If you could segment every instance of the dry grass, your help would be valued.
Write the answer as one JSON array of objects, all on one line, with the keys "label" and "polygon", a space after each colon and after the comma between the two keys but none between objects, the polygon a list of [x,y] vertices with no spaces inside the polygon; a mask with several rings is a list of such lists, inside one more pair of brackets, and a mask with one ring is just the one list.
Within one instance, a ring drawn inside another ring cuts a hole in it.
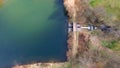
[{"label": "dry grass", "polygon": [[69,62],[64,62],[66,63],[37,63],[25,65],[17,65],[12,68],[71,68],[71,66]]}]

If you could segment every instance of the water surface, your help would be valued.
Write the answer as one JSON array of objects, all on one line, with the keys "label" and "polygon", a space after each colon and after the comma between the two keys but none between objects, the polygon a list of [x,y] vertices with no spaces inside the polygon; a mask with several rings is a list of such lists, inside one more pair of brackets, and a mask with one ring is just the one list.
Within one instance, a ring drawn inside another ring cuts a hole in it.
[{"label": "water surface", "polygon": [[11,65],[18,63],[21,64],[25,64],[31,62],[47,61],[56,60],[62,61],[66,60],[66,39],[67,35],[66,24],[65,22],[66,18],[64,15],[62,3],[62,0],[6,0],[6,1],[0,8],[0,68],[2,67],[2,68],[6,66]]}]

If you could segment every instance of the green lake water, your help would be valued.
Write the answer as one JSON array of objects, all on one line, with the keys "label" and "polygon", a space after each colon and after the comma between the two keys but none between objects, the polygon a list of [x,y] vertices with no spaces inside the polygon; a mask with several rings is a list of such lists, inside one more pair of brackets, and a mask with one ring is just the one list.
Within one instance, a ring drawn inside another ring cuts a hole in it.
[{"label": "green lake water", "polygon": [[67,45],[66,41],[67,37],[67,23],[65,22],[66,18],[64,14],[62,2],[62,0],[5,0],[4,4],[0,7],[0,68],[2,67],[6,67],[10,65],[19,64],[24,64],[34,62],[38,62],[55,61],[65,61],[66,59],[66,55]]}]

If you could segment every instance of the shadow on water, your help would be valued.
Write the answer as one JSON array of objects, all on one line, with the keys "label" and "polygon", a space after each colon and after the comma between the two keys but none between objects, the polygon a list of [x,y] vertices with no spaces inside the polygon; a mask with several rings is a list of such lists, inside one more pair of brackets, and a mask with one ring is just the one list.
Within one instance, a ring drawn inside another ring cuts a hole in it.
[{"label": "shadow on water", "polygon": [[53,19],[59,21],[63,21],[67,20],[67,11],[65,9],[63,4],[63,0],[55,0],[55,4],[54,7],[57,8],[56,11],[53,12],[53,14],[51,14],[49,18],[48,19],[48,20],[52,20]]},{"label": "shadow on water", "polygon": [[[67,20],[68,19],[67,12],[65,9],[63,2],[65,1],[61,0],[55,0],[54,3],[55,1],[54,7],[57,8],[49,17],[48,20],[55,20],[57,21],[53,23],[60,25],[58,26],[57,26],[59,31],[63,31],[61,32],[64,33],[66,35],[65,38],[66,42],[65,40],[66,44],[65,42],[66,48],[65,47],[67,53],[68,48],[67,50],[67,37],[68,33],[67,32],[68,30],[67,29],[68,25]],[[67,56],[65,60],[64,58],[64,61],[61,61],[63,62],[67,60]],[[57,62],[61,62],[60,60]],[[61,27],[62,27],[62,28],[61,29]]]},{"label": "shadow on water", "polygon": [[[58,26],[57,26],[59,31],[63,31],[61,32],[65,34],[65,39],[66,41],[65,40],[66,44],[65,42],[66,48],[65,47],[67,53],[68,48],[67,50],[67,37],[68,33],[67,32],[68,30],[67,29],[68,25],[67,20],[68,19],[67,12],[65,9],[63,2],[63,0],[56,0],[54,1],[55,3],[54,7],[57,8],[49,17],[48,20],[55,20],[57,21],[53,23],[60,25]],[[67,61],[67,56],[66,59],[62,60],[63,61],[59,60],[56,62],[63,62]],[[54,60],[53,59],[53,61],[54,61]]]}]

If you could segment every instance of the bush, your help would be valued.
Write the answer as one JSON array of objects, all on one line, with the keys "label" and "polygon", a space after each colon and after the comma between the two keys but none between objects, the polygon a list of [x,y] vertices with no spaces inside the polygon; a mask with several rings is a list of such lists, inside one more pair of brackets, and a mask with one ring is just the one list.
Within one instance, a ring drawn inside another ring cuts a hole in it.
[{"label": "bush", "polygon": [[106,47],[111,49],[115,47],[117,45],[114,45],[118,42],[114,40],[110,40],[112,41],[101,41],[102,45]]}]

